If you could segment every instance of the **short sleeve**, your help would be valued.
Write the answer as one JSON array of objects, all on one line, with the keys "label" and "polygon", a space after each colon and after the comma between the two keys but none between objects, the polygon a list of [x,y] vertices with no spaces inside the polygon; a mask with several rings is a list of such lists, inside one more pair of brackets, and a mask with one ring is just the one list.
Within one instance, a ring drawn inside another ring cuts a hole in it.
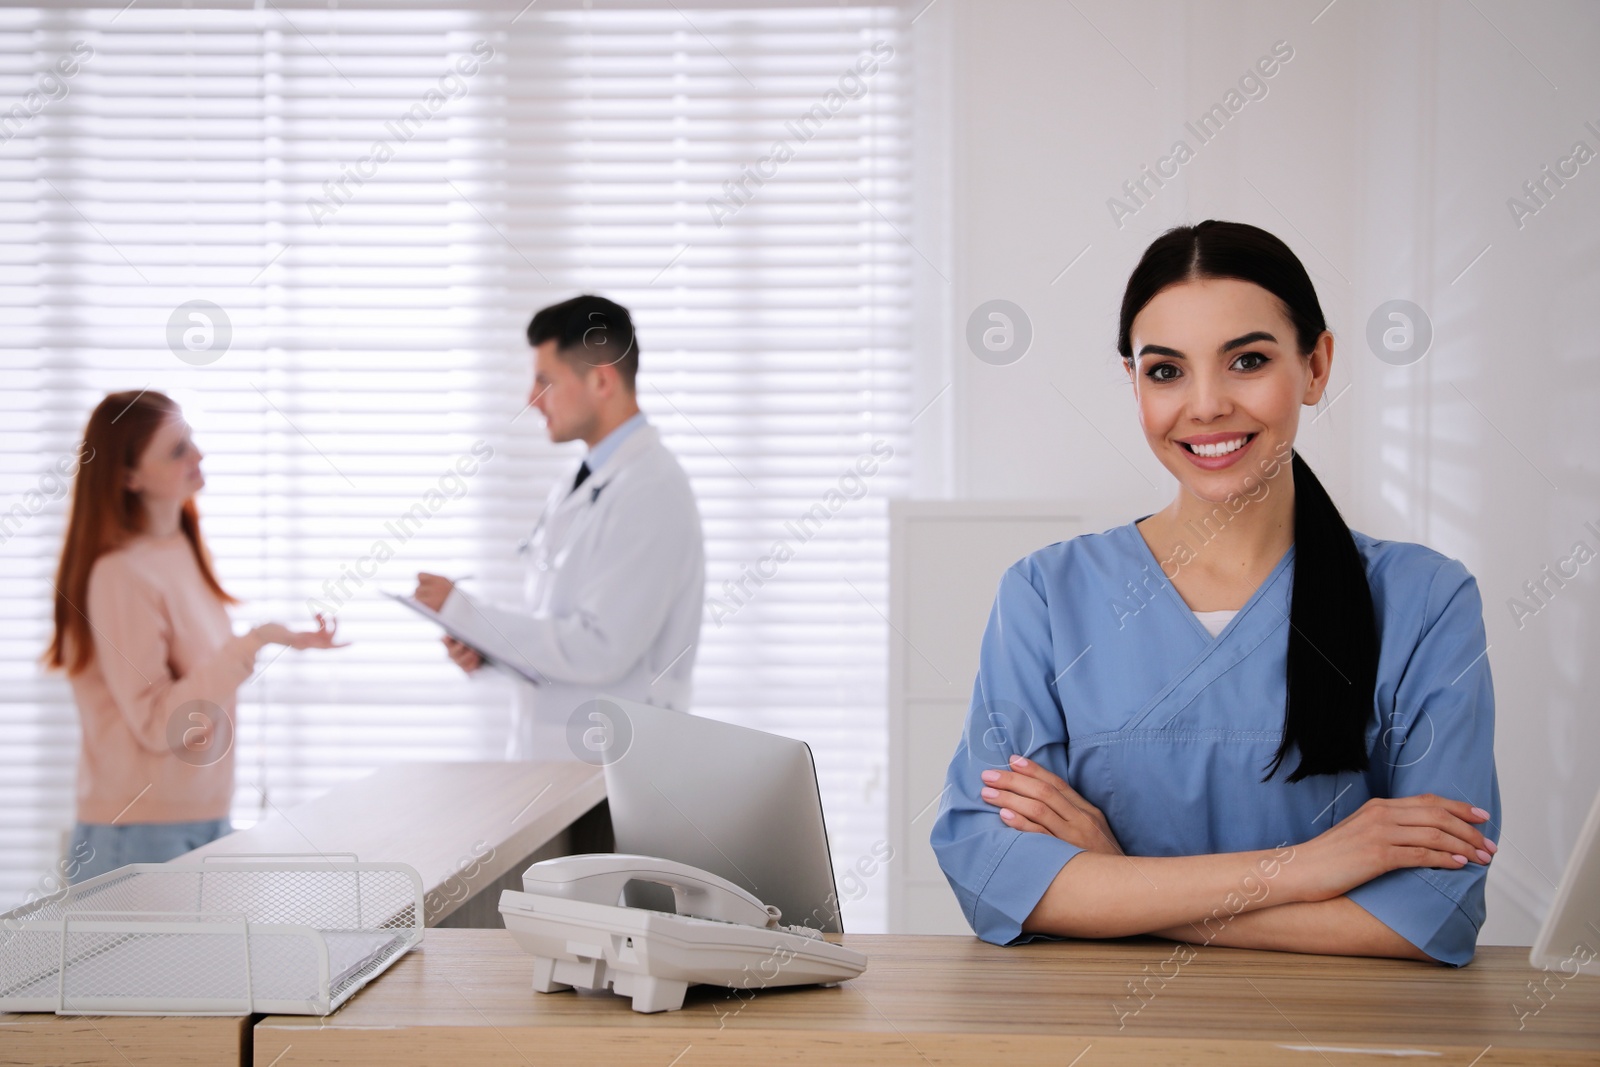
[{"label": "short sleeve", "polygon": [[1051,836],[1020,831],[1004,825],[997,808],[981,799],[983,770],[1004,768],[1012,754],[1022,754],[1065,778],[1067,731],[1057,692],[1048,610],[1044,594],[1034,585],[1032,566],[1024,559],[1004,574],[982,641],[979,669],[963,734],[947,773],[941,806],[931,834],[932,847],[970,925],[980,938],[999,945],[1034,939],[1021,928],[1059,872],[1082,849]]},{"label": "short sleeve", "polygon": [[[1368,770],[1375,796],[1398,797],[1430,793],[1468,802],[1491,813],[1480,829],[1490,839],[1498,840],[1501,810],[1493,747],[1494,700],[1480,596],[1475,580],[1458,561],[1451,560],[1436,572],[1428,592],[1422,631],[1396,687],[1392,711],[1380,728]],[[1472,862],[1459,869],[1409,868],[1392,871],[1350,891],[1348,897],[1414,945],[1440,962],[1460,967],[1473,959],[1478,932],[1485,918],[1486,866]]]}]

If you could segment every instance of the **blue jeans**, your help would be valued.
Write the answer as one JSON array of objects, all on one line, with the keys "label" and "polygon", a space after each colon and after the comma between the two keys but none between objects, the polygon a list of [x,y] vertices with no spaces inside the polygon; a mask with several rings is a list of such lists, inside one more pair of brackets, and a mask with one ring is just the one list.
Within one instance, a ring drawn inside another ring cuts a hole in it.
[{"label": "blue jeans", "polygon": [[112,825],[76,823],[68,855],[78,861],[69,881],[74,884],[129,864],[165,862],[232,832],[230,820],[222,819],[191,822]]}]

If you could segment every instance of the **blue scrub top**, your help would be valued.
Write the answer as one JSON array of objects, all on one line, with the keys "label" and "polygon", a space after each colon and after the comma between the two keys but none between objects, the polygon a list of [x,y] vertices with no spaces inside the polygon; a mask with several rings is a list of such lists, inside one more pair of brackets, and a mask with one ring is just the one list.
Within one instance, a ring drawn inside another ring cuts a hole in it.
[{"label": "blue scrub top", "polygon": [[[1082,849],[1048,835],[1011,829],[981,797],[981,772],[1021,753],[1059,775],[1102,812],[1128,855],[1175,856],[1269,849],[1310,840],[1373,798],[1431,793],[1472,803],[1490,812],[1484,834],[1497,839],[1501,812],[1493,749],[1493,694],[1479,590],[1464,565],[1426,547],[1352,533],[1370,583],[1380,645],[1373,714],[1367,726],[1369,769],[1285,782],[1300,758],[1293,750],[1270,781],[1260,781],[1283,737],[1293,546],[1226,627],[1213,639],[1164,575],[1135,523],[1044,547],[1014,564],[1003,576],[986,630],[967,724],[951,764],[930,842],[974,932],[997,945],[1033,940],[1020,928],[1061,868]],[[1458,966],[1471,960],[1485,911],[1486,866],[1471,862],[1460,869],[1409,868],[1391,871],[1348,892],[1348,897],[1434,959]]]}]

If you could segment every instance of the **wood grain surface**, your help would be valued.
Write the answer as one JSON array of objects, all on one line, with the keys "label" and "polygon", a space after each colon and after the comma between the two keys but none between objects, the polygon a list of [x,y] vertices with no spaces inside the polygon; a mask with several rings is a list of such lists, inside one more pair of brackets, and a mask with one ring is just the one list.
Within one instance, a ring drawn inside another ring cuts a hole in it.
[{"label": "wood grain surface", "polygon": [[32,1014],[0,1014],[0,1065],[38,1067],[105,1065],[115,1067],[214,1067],[248,1062],[251,1018],[243,1017],[214,1017],[210,1018],[67,1016]]},{"label": "wood grain surface", "polygon": [[531,989],[532,961],[504,931],[438,930],[383,977],[327,1019],[266,1016],[255,1028],[255,1064],[631,1064],[682,1067],[704,1064],[938,1064],[1073,1065],[1169,1063],[1369,1064],[1402,1061],[1473,1067],[1514,1064],[1600,1064],[1600,982],[1570,980],[1535,999],[1527,984],[1548,977],[1529,966],[1525,948],[1484,947],[1470,966],[1456,970],[1436,964],[1197,947],[1187,954],[1166,941],[1056,942],[1001,948],[960,936],[845,935],[841,940],[869,955],[867,973],[838,987],[773,990],[741,995],[712,987],[692,987],[683,1011],[642,1016],[612,994],[535,994]]}]

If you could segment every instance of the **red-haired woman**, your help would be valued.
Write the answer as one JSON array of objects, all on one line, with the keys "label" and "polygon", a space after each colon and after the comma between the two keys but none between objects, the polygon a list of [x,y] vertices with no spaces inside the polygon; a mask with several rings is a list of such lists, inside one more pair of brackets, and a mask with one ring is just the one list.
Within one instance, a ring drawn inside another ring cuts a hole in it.
[{"label": "red-haired woman", "polygon": [[94,409],[85,431],[73,499],[55,586],[54,636],[44,662],[68,673],[80,713],[82,738],[77,778],[76,824],[70,854],[78,860],[75,882],[133,862],[163,862],[232,831],[228,817],[233,789],[233,723],[238,687],[253,673],[256,655],[266,643],[301,648],[336,648],[333,630],[319,617],[316,631],[297,632],[272,622],[235,637],[226,605],[238,602],[221,588],[201,536],[194,496],[204,484],[200,453],[176,403],[160,393],[111,393]]}]

